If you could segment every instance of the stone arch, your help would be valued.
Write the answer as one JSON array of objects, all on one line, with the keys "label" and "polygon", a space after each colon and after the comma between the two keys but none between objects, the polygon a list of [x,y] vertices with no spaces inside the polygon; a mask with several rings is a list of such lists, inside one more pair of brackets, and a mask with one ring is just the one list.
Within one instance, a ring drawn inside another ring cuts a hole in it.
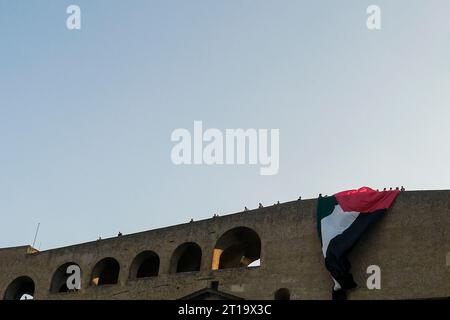
[{"label": "stone arch", "polygon": [[170,273],[177,273],[186,272],[199,271],[201,265],[202,251],[199,245],[193,242],[188,242],[182,244],[176,248],[172,256],[170,266]]},{"label": "stone arch", "polygon": [[91,276],[91,285],[97,286],[109,284],[117,284],[119,278],[120,270],[120,265],[118,261],[112,257],[108,257],[101,260],[94,266]]},{"label": "stone arch", "polygon": [[65,263],[57,268],[53,275],[50,287],[50,292],[53,293],[58,293],[71,291],[68,288],[66,283],[68,278],[71,274],[67,274],[67,268],[72,265],[75,265],[79,267],[79,265],[73,262],[67,262],[69,263]]},{"label": "stone arch", "polygon": [[160,258],[155,252],[147,250],[149,251],[144,251],[138,254],[134,259],[131,265],[129,278],[132,279],[151,277],[158,276],[160,264]]},{"label": "stone arch", "polygon": [[261,251],[261,241],[259,235],[252,229],[245,227],[236,227],[224,233],[217,241],[213,251],[212,270],[232,268],[247,267],[251,264],[253,265],[260,259]]},{"label": "stone arch", "polygon": [[20,276],[11,282],[8,286],[5,292],[4,300],[18,300],[33,299],[35,291],[35,283],[30,277],[26,276]]},{"label": "stone arch", "polygon": [[290,300],[290,296],[291,296],[289,289],[285,288],[281,288],[277,290],[276,290],[274,294],[274,300]]}]

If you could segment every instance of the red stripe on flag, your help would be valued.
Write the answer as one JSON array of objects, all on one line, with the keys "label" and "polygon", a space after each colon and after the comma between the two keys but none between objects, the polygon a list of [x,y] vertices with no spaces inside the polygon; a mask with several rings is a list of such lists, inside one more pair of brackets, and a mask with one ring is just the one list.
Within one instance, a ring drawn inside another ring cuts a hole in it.
[{"label": "red stripe on flag", "polygon": [[400,191],[399,190],[385,191],[377,191],[372,189],[368,187],[363,187],[356,190],[349,190],[341,192],[335,194],[337,201],[343,210],[347,212],[352,211],[364,213],[372,212],[383,209],[388,209],[392,204],[396,198]]}]

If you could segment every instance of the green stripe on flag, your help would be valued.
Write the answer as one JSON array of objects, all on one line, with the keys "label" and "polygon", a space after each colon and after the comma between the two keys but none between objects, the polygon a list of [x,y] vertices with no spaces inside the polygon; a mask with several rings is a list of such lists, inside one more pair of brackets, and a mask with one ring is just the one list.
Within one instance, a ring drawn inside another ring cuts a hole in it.
[{"label": "green stripe on flag", "polygon": [[335,196],[331,196],[327,197],[324,197],[318,198],[317,215],[317,228],[320,239],[322,243],[321,224],[321,220],[332,213],[334,211],[335,207],[338,203]]}]

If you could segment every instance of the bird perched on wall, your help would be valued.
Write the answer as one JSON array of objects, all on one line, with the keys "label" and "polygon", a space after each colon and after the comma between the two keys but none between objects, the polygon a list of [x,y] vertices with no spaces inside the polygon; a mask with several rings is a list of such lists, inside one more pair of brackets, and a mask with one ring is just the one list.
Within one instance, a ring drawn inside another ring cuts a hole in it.
[{"label": "bird perched on wall", "polygon": [[195,219],[191,218],[190,223],[194,222],[194,220]]},{"label": "bird perched on wall", "polygon": [[263,208],[263,206],[260,202],[258,208]]},{"label": "bird perched on wall", "polygon": [[122,236],[122,234],[119,230],[118,237]]},{"label": "bird perched on wall", "polygon": [[400,191],[405,191],[405,189],[402,185]]},{"label": "bird perched on wall", "polygon": [[249,210],[245,205],[244,210],[245,211],[249,211]]},{"label": "bird perched on wall", "polygon": [[301,200],[302,199],[300,195],[298,198],[298,200]]},{"label": "bird perched on wall", "polygon": [[322,198],[322,194],[320,192],[319,194],[319,198]]},{"label": "bird perched on wall", "polygon": [[280,201],[276,201],[278,202],[275,204],[279,205],[280,203]]}]

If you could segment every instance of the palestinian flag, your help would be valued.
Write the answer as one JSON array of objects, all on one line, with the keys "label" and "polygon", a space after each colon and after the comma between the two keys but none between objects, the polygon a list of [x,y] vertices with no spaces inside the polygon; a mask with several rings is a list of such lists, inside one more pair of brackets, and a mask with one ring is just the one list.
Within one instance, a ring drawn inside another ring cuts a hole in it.
[{"label": "palestinian flag", "polygon": [[351,265],[347,259],[347,255],[362,235],[374,222],[378,221],[391,206],[399,192],[398,190],[388,191],[376,191],[366,187],[355,190],[344,191],[328,197],[319,197],[317,211],[317,226],[320,239],[326,267],[335,282],[334,291],[351,289],[357,286],[350,272]]}]

